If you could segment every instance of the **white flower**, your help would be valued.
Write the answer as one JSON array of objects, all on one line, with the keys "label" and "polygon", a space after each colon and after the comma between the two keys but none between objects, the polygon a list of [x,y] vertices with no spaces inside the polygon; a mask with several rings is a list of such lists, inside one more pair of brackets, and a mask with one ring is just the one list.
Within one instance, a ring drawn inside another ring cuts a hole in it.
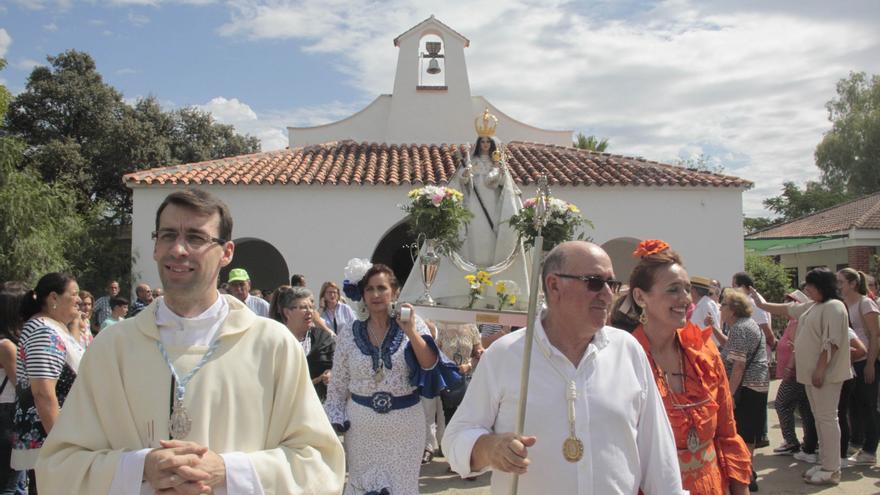
[{"label": "white flower", "polygon": [[372,264],[368,259],[354,258],[349,260],[345,268],[344,273],[344,278],[354,284],[358,283],[372,266]]}]

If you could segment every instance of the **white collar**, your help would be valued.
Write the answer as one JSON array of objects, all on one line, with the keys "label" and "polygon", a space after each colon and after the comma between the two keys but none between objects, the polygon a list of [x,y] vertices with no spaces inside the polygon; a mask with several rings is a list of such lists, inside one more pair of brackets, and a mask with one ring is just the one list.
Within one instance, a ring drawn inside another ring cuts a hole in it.
[{"label": "white collar", "polygon": [[[570,365],[572,364],[564,354],[550,342],[543,325],[543,318],[549,309],[545,306],[536,318],[535,325],[535,339],[540,340],[542,345],[545,345],[550,352]],[[603,348],[607,346],[610,341],[606,330],[606,326],[602,326],[595,334],[585,350],[577,367],[579,371],[582,365],[591,354],[599,352]]]},{"label": "white collar", "polygon": [[207,309],[202,313],[192,318],[181,317],[173,312],[165,303],[164,298],[160,298],[156,310],[156,324],[164,344],[167,335],[172,334],[177,335],[184,334],[186,343],[193,344],[205,344],[211,341],[228,315],[229,311],[229,304],[223,296],[218,295],[217,300]]}]

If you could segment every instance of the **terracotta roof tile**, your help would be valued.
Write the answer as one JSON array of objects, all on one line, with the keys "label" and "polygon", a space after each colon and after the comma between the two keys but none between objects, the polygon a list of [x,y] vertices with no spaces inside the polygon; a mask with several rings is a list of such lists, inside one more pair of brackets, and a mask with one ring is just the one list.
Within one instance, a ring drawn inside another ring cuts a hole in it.
[{"label": "terracotta roof tile", "polygon": [[875,193],[870,195],[855,199],[798,219],[775,226],[750,234],[745,238],[752,239],[787,237],[800,237],[836,233],[854,229],[880,230],[880,193]]},{"label": "terracotta roof tile", "polygon": [[[444,184],[453,176],[458,159],[456,154],[465,154],[465,145],[431,144],[390,145],[383,143],[356,143],[352,141],[339,141],[297,148],[233,157],[210,161],[145,170],[124,175],[124,182],[131,185],[174,184],[287,184],[398,185]],[[698,171],[637,158],[581,150],[571,147],[522,142],[509,142],[505,146],[509,158],[508,164],[515,181],[522,185],[533,185],[541,174],[547,174],[551,185],[576,186],[610,186],[619,185],[750,187],[753,183],[736,177]]]}]

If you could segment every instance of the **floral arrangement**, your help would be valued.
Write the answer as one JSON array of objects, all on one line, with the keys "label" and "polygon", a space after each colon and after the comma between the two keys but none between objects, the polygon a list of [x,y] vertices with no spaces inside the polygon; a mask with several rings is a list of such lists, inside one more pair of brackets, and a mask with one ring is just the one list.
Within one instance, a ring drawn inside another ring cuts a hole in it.
[{"label": "floral arrangement", "polygon": [[483,298],[482,294],[485,287],[488,287],[494,285],[488,272],[480,270],[473,274],[468,274],[464,277],[469,285],[469,296],[470,298],[468,306],[469,309],[473,307],[474,303],[478,300]]},{"label": "floral arrangement", "polygon": [[[557,198],[548,197],[546,222],[542,229],[544,250],[548,250],[563,242],[574,239],[574,235],[577,228],[585,224],[592,228],[593,224],[582,216],[580,210],[573,204]],[[530,198],[525,201],[521,210],[507,221],[518,232],[519,237],[527,248],[534,248],[534,240],[538,233],[534,223],[537,206],[537,198]],[[583,238],[583,233],[578,239]]]},{"label": "floral arrangement", "polygon": [[633,253],[633,256],[637,258],[644,258],[644,257],[660,253],[670,248],[670,246],[665,242],[661,240],[649,239],[651,240],[644,240],[639,243],[636,249]]},{"label": "floral arrangement", "polygon": [[519,293],[519,289],[516,283],[510,280],[502,280],[495,283],[496,296],[497,294],[499,305],[499,310],[504,310],[505,306],[512,306],[516,304]]},{"label": "floral arrangement", "polygon": [[441,254],[446,254],[459,248],[462,242],[459,234],[461,227],[469,222],[473,215],[464,205],[462,193],[452,188],[433,186],[427,186],[412,190],[408,193],[409,203],[400,207],[409,214],[409,222],[411,230],[417,235],[422,234],[428,239],[435,241],[435,245]]}]

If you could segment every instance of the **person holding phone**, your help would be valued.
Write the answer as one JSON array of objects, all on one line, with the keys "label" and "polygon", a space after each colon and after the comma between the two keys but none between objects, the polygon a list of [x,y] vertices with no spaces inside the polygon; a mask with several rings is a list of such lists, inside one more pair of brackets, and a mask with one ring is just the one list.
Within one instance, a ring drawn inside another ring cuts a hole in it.
[{"label": "person holding phone", "polygon": [[397,495],[419,494],[418,480],[424,444],[426,421],[419,397],[434,398],[443,388],[456,384],[460,379],[455,363],[443,358],[424,321],[416,315],[411,304],[395,305],[400,286],[391,268],[381,264],[370,265],[359,260],[351,260],[349,267],[356,263],[367,270],[362,276],[354,275],[347,268],[346,295],[355,300],[361,300],[366,309],[367,320],[355,320],[338,333],[336,350],[325,405],[325,409],[335,429],[345,435],[349,477],[343,494],[391,493]]}]

